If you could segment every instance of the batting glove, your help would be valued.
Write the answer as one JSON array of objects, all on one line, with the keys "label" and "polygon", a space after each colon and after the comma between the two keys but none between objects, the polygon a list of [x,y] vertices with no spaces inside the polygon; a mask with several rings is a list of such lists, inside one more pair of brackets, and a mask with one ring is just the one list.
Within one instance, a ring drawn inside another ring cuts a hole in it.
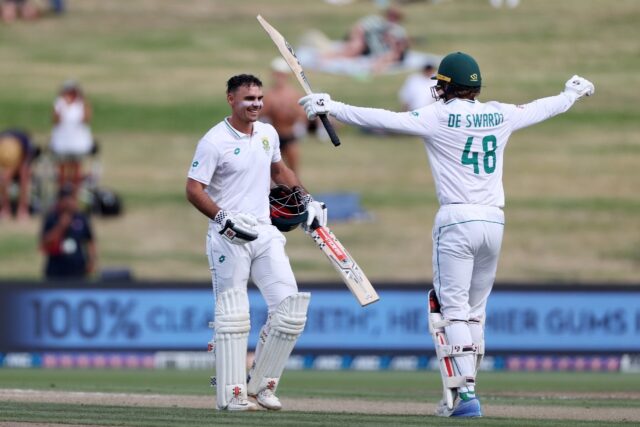
[{"label": "batting glove", "polygon": [[329,94],[323,93],[314,93],[301,98],[298,102],[301,107],[302,105],[309,120],[315,120],[318,115],[326,115],[330,113],[333,101],[331,99]]},{"label": "batting glove", "polygon": [[575,75],[566,82],[564,92],[575,100],[577,100],[584,96],[590,96],[594,94],[595,90],[593,83],[577,75]]},{"label": "batting glove", "polygon": [[309,233],[314,229],[318,227],[326,226],[327,222],[327,216],[328,212],[325,204],[314,200],[311,195],[307,194],[303,196],[303,202],[305,205],[308,214],[305,226],[304,227],[305,231]]},{"label": "batting glove", "polygon": [[214,218],[214,222],[221,226],[219,233],[222,237],[231,243],[239,245],[245,244],[254,240],[258,237],[258,233],[254,229],[258,224],[256,218],[250,215],[240,213],[234,214],[224,210],[220,210]]}]

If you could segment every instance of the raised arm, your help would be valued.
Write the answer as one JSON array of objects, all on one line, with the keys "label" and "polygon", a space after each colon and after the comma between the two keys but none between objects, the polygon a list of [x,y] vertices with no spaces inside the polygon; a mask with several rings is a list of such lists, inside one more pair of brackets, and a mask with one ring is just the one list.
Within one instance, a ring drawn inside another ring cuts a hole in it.
[{"label": "raised arm", "polygon": [[303,106],[307,114],[308,120],[312,120],[319,114],[330,114],[340,121],[349,124],[364,127],[382,129],[393,132],[414,135],[425,135],[429,132],[426,119],[420,116],[423,110],[408,112],[394,112],[382,109],[370,108],[353,106],[332,100],[328,94],[320,93],[305,96],[299,100],[299,104]]},{"label": "raised arm", "polygon": [[513,131],[538,123],[566,111],[579,99],[584,96],[590,96],[594,94],[595,90],[593,83],[581,77],[575,75],[566,82],[564,90],[558,95],[539,99],[527,104],[513,107],[511,115],[511,126]]}]

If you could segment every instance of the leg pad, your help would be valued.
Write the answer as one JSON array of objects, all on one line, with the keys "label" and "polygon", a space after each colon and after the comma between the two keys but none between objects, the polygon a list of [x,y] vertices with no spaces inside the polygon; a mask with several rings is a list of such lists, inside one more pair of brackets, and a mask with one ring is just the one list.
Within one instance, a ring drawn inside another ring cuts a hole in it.
[{"label": "leg pad", "polygon": [[456,373],[456,367],[455,358],[472,355],[477,358],[478,348],[477,344],[459,345],[450,345],[446,335],[446,327],[451,325],[459,321],[454,321],[443,318],[437,298],[435,290],[430,290],[428,296],[429,318],[429,331],[433,338],[437,357],[438,357],[443,386],[443,400],[446,404],[449,410],[453,409],[454,402],[458,387],[475,386],[475,376],[464,376]]},{"label": "leg pad", "polygon": [[250,329],[249,308],[248,297],[246,291],[239,289],[230,289],[217,295],[216,301],[214,326],[215,330],[215,345],[209,343],[214,349],[216,369],[216,385],[217,405],[218,409],[226,409],[234,399],[247,399],[246,382],[246,362],[247,342]]},{"label": "leg pad", "polygon": [[250,373],[250,378],[248,382],[248,395],[256,395],[263,389],[268,388],[275,393],[278,383],[290,354],[293,349],[298,338],[304,329],[310,297],[310,293],[298,293],[285,298],[271,315],[261,333],[262,344]]}]

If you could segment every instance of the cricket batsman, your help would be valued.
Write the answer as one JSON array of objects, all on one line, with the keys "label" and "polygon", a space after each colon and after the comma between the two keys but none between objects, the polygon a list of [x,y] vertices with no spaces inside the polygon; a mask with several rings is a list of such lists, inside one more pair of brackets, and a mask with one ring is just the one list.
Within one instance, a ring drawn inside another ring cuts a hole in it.
[{"label": "cricket batsman", "polygon": [[[215,355],[217,410],[248,411],[258,409],[248,396],[252,396],[260,406],[270,410],[279,410],[282,406],[275,393],[287,360],[305,326],[310,294],[300,293],[284,248],[286,239],[270,220],[270,192],[271,182],[302,191],[300,181],[281,159],[279,138],[273,126],[257,121],[263,103],[262,82],[254,75],[240,74],[230,78],[227,83],[227,100],[232,114],[210,129],[199,141],[188,174],[186,192],[189,202],[209,219],[206,247],[215,297],[213,346]],[[246,362],[250,317],[247,284],[249,277],[259,289],[268,307],[268,318],[260,332],[253,365],[247,381]],[[295,216],[286,219],[291,223],[304,223],[309,227],[314,220],[326,226],[327,212],[322,204],[303,191],[299,197],[301,208]]]},{"label": "cricket batsman", "polygon": [[393,132],[415,135],[423,138],[431,167],[440,208],[436,215],[432,233],[433,241],[433,289],[428,293],[429,329],[434,341],[442,375],[444,395],[436,410],[436,415],[446,417],[481,417],[483,412],[475,388],[476,373],[484,354],[484,324],[487,299],[494,282],[504,229],[504,193],[502,181],[504,152],[511,133],[565,112],[580,98],[594,94],[594,84],[579,76],[571,77],[560,94],[544,98],[522,105],[477,101],[482,85],[481,70],[474,58],[460,51],[446,55],[439,66],[432,93],[438,102],[410,112],[397,113],[380,109],[356,107],[332,100],[328,94],[312,94],[300,99],[310,121],[320,114],[330,114],[342,122],[363,127],[378,128]]}]

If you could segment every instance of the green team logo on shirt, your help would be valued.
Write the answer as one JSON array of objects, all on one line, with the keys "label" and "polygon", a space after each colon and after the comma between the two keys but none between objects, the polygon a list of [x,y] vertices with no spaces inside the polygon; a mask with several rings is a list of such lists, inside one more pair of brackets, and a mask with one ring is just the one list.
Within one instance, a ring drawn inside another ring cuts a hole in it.
[{"label": "green team logo on shirt", "polygon": [[218,259],[219,263],[223,263],[225,261],[226,257],[223,255],[221,255]]},{"label": "green team logo on shirt", "polygon": [[240,153],[240,148],[236,148],[234,151],[234,154],[237,155]]},{"label": "green team logo on shirt", "polygon": [[262,143],[264,151],[268,153],[269,149],[270,149],[270,145],[269,141],[267,137],[263,137],[262,139]]},{"label": "green team logo on shirt", "polygon": [[419,116],[419,112],[417,111],[412,111],[411,114],[412,115],[416,117],[418,117]]},{"label": "green team logo on shirt", "polygon": [[192,163],[192,167],[195,168],[199,165],[199,162],[198,161],[195,161]]}]

